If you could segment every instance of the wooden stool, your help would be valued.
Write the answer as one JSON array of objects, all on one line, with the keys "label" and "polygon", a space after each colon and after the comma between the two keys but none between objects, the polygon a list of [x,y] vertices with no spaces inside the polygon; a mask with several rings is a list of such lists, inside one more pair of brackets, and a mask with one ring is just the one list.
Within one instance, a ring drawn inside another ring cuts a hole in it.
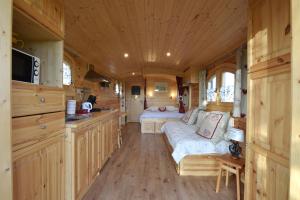
[{"label": "wooden stool", "polygon": [[226,172],[226,180],[225,184],[227,188],[228,185],[228,180],[229,172],[230,172],[236,175],[237,193],[237,200],[240,200],[240,173],[242,169],[243,169],[245,164],[245,160],[243,158],[235,159],[229,154],[227,154],[216,158],[219,162],[219,172],[217,180],[216,193],[218,193],[220,188],[220,184],[222,175],[222,171],[225,170]]}]

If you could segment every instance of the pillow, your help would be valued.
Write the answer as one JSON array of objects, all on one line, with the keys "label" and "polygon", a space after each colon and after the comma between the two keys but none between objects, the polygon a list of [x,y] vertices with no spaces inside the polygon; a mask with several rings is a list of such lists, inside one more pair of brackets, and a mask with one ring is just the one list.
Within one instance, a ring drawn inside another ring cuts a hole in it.
[{"label": "pillow", "polygon": [[161,112],[165,112],[166,111],[166,107],[164,105],[163,107],[159,107],[159,111]]},{"label": "pillow", "polygon": [[151,106],[145,110],[149,111],[158,111],[158,107],[156,106]]},{"label": "pillow", "polygon": [[166,110],[169,111],[174,112],[175,111],[179,111],[179,108],[178,108],[174,106],[166,106]]},{"label": "pillow", "polygon": [[187,113],[186,111],[185,115],[180,119],[188,125],[191,125],[195,123],[198,113],[198,108],[192,108],[194,109],[190,109]]},{"label": "pillow", "polygon": [[205,138],[210,139],[215,144],[216,144],[222,140],[224,139],[224,135],[227,129],[228,121],[230,116],[229,113],[215,111],[210,113],[209,113],[203,121],[196,133]]},{"label": "pillow", "polygon": [[196,127],[199,128],[201,127],[202,123],[206,117],[209,113],[210,112],[206,112],[202,110],[199,110],[196,123]]}]

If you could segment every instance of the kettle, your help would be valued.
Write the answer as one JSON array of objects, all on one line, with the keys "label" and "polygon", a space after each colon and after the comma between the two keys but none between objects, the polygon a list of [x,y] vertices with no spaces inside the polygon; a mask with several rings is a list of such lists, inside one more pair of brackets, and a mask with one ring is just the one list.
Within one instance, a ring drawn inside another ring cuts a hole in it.
[{"label": "kettle", "polygon": [[85,102],[83,103],[82,104],[82,109],[88,110],[89,113],[92,109],[92,104],[89,102]]}]

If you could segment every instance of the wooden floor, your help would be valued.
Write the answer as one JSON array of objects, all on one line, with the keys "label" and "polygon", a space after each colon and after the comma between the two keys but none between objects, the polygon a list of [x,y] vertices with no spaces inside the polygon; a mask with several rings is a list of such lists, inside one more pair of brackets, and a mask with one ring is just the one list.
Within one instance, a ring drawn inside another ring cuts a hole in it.
[{"label": "wooden floor", "polygon": [[135,123],[129,123],[123,132],[124,136],[124,141],[123,145],[112,157],[108,162],[101,173],[84,198],[86,200],[133,200],[137,199],[142,200],[152,199],[163,200],[207,200],[231,200],[236,199],[236,188],[233,175],[230,179],[229,186],[227,189],[223,181],[221,185],[220,193],[215,194],[216,177],[186,177],[178,176],[175,170],[173,162],[169,155],[165,144],[161,135],[141,134],[139,124]]}]

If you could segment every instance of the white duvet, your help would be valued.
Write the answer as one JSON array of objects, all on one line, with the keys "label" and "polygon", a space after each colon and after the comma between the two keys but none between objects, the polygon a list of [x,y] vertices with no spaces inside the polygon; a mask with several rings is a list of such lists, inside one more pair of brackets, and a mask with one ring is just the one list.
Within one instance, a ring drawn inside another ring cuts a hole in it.
[{"label": "white duvet", "polygon": [[208,139],[202,137],[195,133],[197,127],[188,125],[180,121],[171,121],[164,124],[161,129],[166,135],[168,139],[170,144],[173,148],[172,156],[177,164],[182,159],[188,155],[215,154],[213,153],[224,154],[229,152],[228,148],[231,143],[224,140],[215,145]]},{"label": "white duvet", "polygon": [[180,113],[177,111],[167,111],[163,112],[157,111],[145,111],[141,114],[140,118],[140,122],[144,119],[179,119],[185,114]]}]

